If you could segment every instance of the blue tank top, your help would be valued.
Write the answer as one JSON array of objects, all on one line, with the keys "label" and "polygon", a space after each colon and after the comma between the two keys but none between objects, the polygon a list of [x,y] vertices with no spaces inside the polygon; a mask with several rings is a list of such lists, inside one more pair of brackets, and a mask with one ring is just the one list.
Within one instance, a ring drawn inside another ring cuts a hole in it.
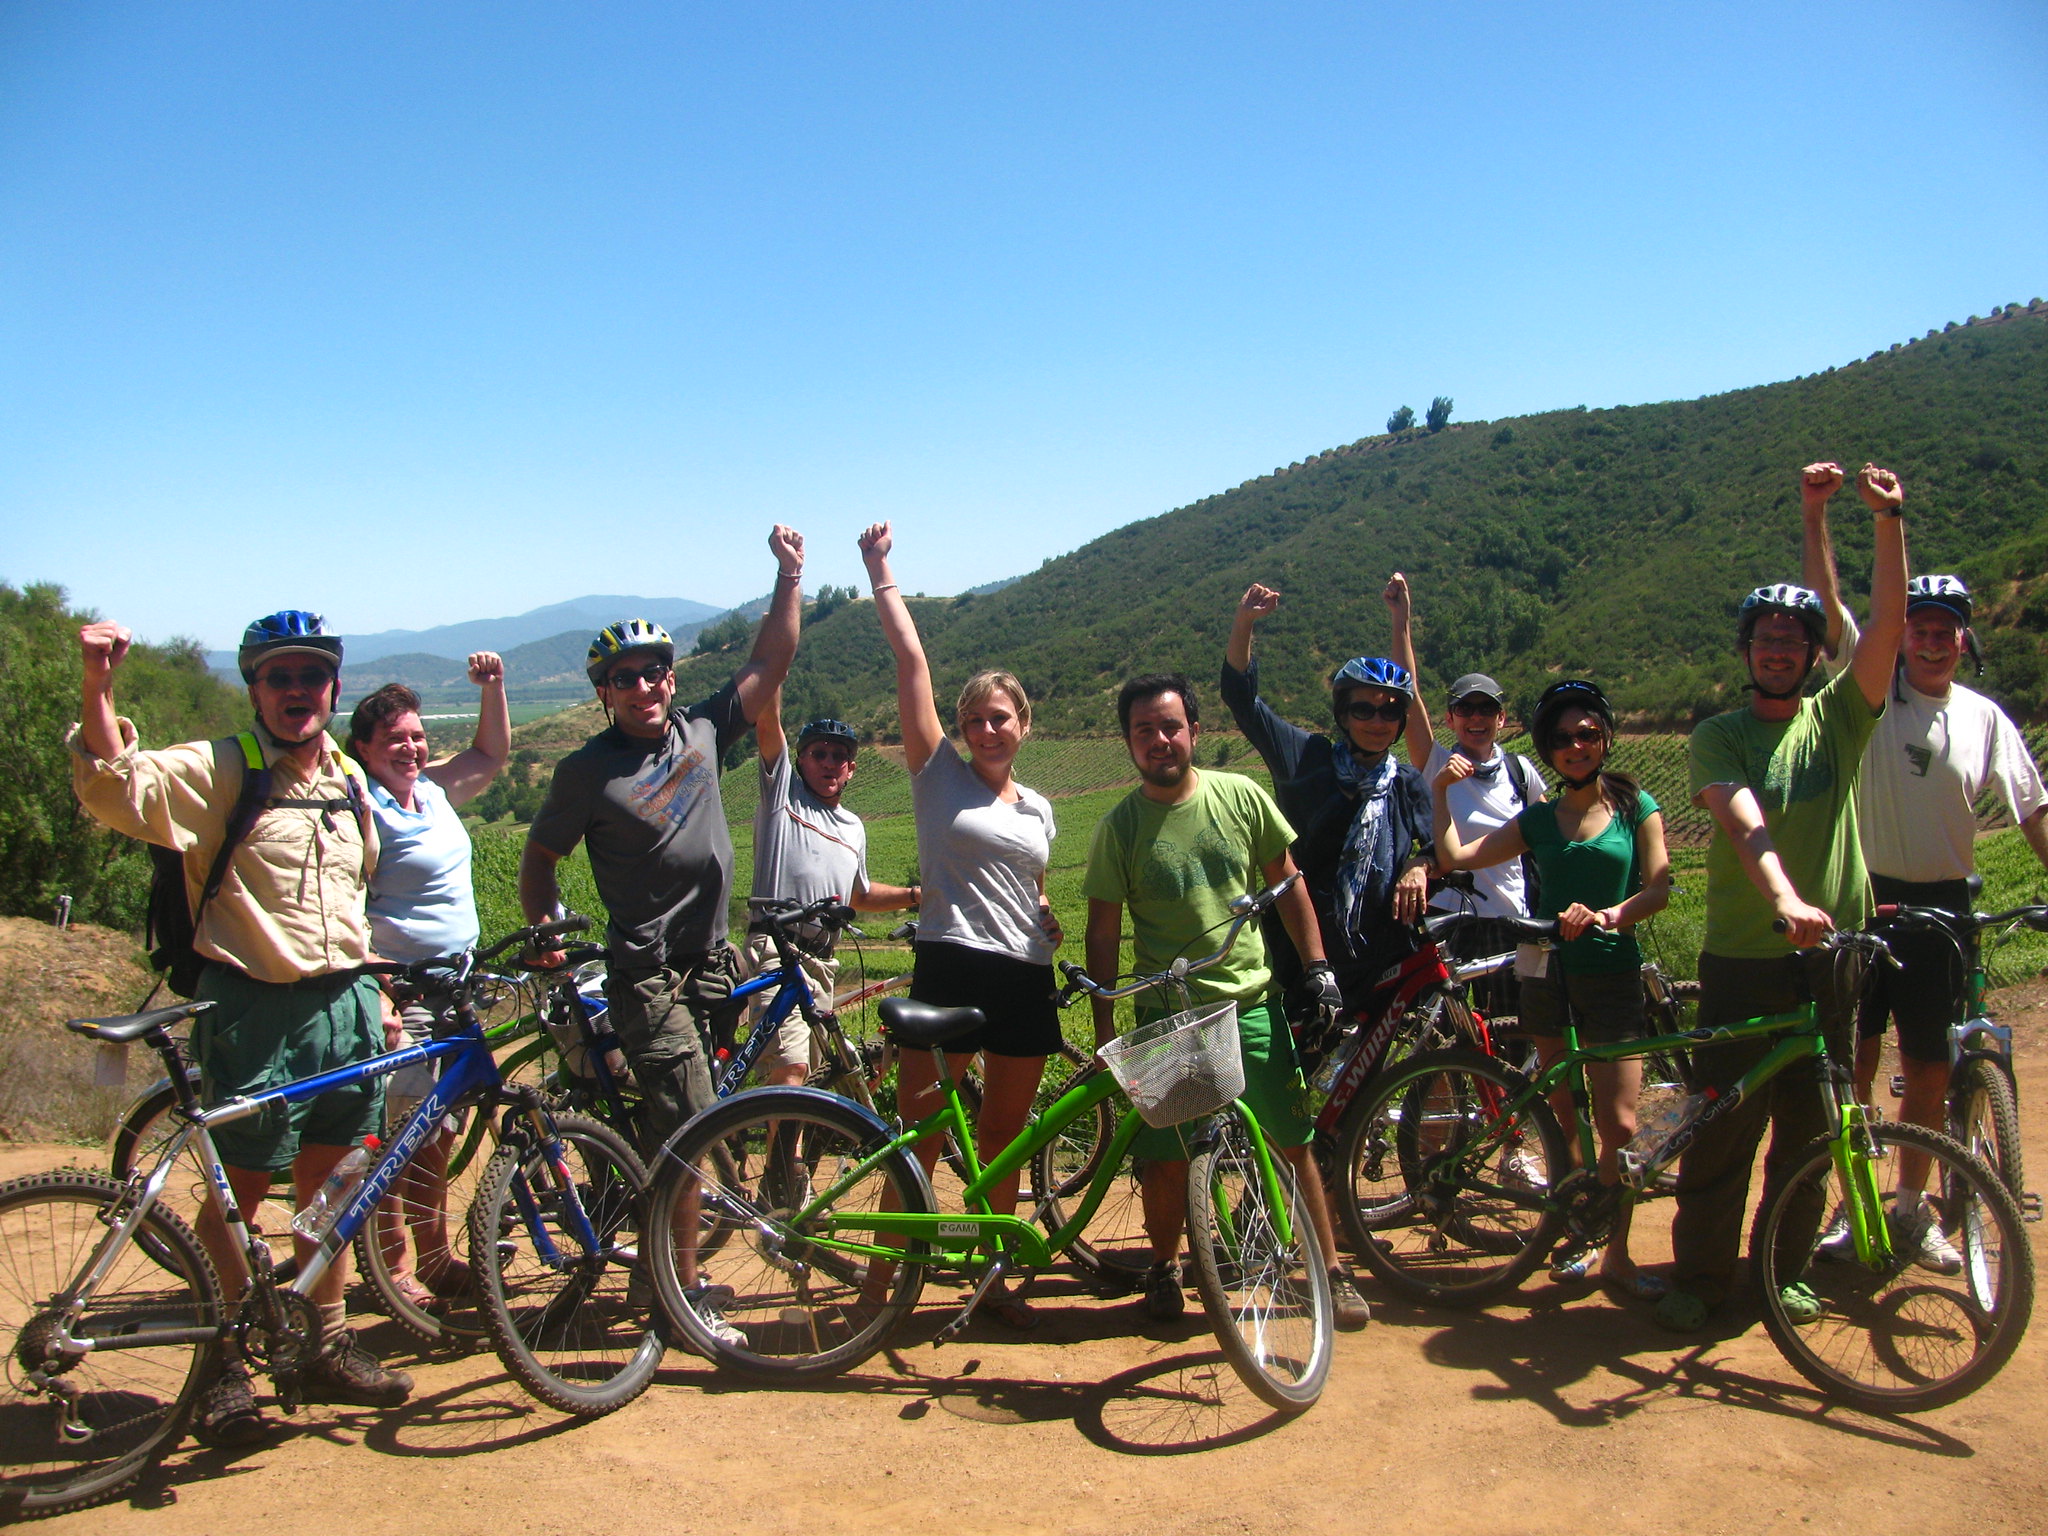
[{"label": "blue tank top", "polygon": [[377,825],[381,848],[368,896],[368,911],[375,950],[383,958],[406,962],[456,953],[478,941],[479,927],[471,879],[471,838],[441,788],[423,776],[414,784],[414,811],[403,810],[384,786],[370,779],[369,806]]}]

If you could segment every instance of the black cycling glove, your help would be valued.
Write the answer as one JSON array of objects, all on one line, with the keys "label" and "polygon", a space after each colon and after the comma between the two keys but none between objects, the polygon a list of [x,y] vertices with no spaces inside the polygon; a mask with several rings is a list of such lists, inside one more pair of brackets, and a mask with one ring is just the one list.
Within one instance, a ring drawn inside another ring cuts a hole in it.
[{"label": "black cycling glove", "polygon": [[1343,999],[1334,972],[1327,962],[1317,962],[1309,966],[1291,989],[1289,1014],[1297,1057],[1305,1070],[1311,1070],[1334,1046],[1341,1032],[1344,1015]]}]

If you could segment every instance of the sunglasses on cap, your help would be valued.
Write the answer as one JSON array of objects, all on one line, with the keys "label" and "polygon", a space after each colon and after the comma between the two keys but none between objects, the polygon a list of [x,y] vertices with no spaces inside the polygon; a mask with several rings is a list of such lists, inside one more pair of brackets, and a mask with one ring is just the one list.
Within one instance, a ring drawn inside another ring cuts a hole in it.
[{"label": "sunglasses on cap", "polygon": [[261,673],[257,682],[273,691],[284,692],[300,689],[312,690],[327,687],[337,675],[329,669],[318,667],[291,668],[277,667]]},{"label": "sunglasses on cap", "polygon": [[657,662],[638,668],[617,668],[606,675],[606,685],[616,691],[623,691],[643,683],[651,687],[657,686],[672,673],[672,669],[668,664]]},{"label": "sunglasses on cap", "polygon": [[1349,719],[1362,722],[1374,720],[1395,723],[1405,720],[1409,709],[1406,703],[1398,701],[1381,705],[1376,705],[1366,701],[1356,701],[1345,704],[1343,712]]}]

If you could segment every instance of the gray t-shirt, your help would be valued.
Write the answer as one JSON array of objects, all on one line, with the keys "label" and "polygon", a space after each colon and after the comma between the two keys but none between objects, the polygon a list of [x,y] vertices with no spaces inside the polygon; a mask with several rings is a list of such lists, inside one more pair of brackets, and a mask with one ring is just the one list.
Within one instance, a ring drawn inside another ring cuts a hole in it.
[{"label": "gray t-shirt", "polygon": [[726,937],[733,854],[718,786],[719,763],[724,750],[748,729],[734,682],[704,701],[672,712],[661,741],[633,739],[613,725],[558,763],[546,803],[529,829],[529,840],[561,857],[586,840],[596,886],[610,913],[608,943],[615,966],[652,966],[703,953]]},{"label": "gray t-shirt", "polygon": [[922,886],[918,918],[920,940],[937,940],[997,952],[1034,964],[1050,965],[1054,949],[1038,925],[1039,889],[1056,831],[1051,804],[1039,793],[1017,784],[1020,799],[1010,804],[999,799],[943,738],[912,784]]},{"label": "gray t-shirt", "polygon": [[[827,806],[810,788],[794,765],[794,754],[786,749],[772,762],[764,757],[759,762],[760,795],[754,822],[753,895],[758,898],[782,898],[806,904],[829,896],[844,901],[868,886],[865,825],[857,815],[843,806]],[[824,936],[814,931],[804,937],[815,940]]]}]

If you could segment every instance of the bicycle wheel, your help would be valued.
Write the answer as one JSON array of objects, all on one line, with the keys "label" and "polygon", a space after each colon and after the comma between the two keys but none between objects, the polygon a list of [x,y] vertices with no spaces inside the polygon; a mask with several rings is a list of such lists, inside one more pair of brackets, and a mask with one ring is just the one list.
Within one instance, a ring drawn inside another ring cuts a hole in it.
[{"label": "bicycle wheel", "polygon": [[[423,1147],[354,1239],[353,1249],[359,1273],[376,1294],[378,1310],[425,1344],[458,1349],[472,1348],[488,1333],[467,1215],[487,1175],[491,1159],[472,1155],[458,1174],[453,1153],[462,1149],[467,1131],[459,1131],[451,1145],[445,1178],[435,1179],[432,1150]],[[490,1117],[472,1105],[470,1121],[487,1121]],[[489,1127],[475,1126],[479,1135],[491,1135]]]},{"label": "bicycle wheel", "polygon": [[[218,1347],[214,1341],[86,1351],[63,1366],[56,1376],[58,1392],[31,1390],[27,1372],[44,1366],[44,1342],[65,1319],[56,1300],[70,1288],[110,1229],[101,1218],[123,1189],[105,1176],[60,1171],[0,1184],[0,1427],[0,1516],[55,1513],[106,1496],[127,1484],[175,1446],[211,1373]],[[108,1338],[143,1327],[212,1328],[222,1324],[223,1310],[216,1275],[186,1223],[159,1203],[145,1217],[134,1242],[121,1249],[70,1330],[81,1340]],[[89,1433],[74,1439],[61,1432],[58,1396],[69,1401],[69,1419]]]},{"label": "bicycle wheel", "polygon": [[1560,1234],[1563,1215],[1549,1203],[1549,1190],[1570,1166],[1562,1133],[1544,1100],[1533,1097],[1510,1118],[1506,1104],[1528,1087],[1526,1080],[1490,1057],[1460,1049],[1413,1056],[1369,1090],[1359,1115],[1373,1138],[1352,1167],[1354,1198],[1339,1202],[1349,1224],[1352,1205],[1388,1204],[1407,1194],[1412,1205],[1398,1220],[1354,1234],[1358,1255],[1389,1286],[1417,1302],[1471,1306],[1513,1289],[1539,1263]]},{"label": "bicycle wheel", "polygon": [[2009,1080],[1996,1064],[1981,1057],[1969,1057],[1959,1063],[1949,1094],[1950,1135],[1994,1170],[2017,1200],[2024,1191],[2024,1165],[2017,1103]]},{"label": "bicycle wheel", "polygon": [[[112,1140],[110,1162],[113,1179],[124,1183],[138,1167],[146,1172],[153,1169],[178,1127],[173,1114],[177,1098],[169,1080],[163,1080],[128,1105]],[[294,1211],[291,1175],[288,1168],[273,1177],[271,1192],[250,1219],[253,1232],[263,1237],[271,1248],[273,1268],[280,1281],[288,1283],[297,1270],[290,1224]],[[194,1225],[209,1196],[209,1186],[196,1139],[189,1143],[158,1196],[159,1204],[176,1214],[188,1227]]]},{"label": "bicycle wheel", "polygon": [[[611,1412],[636,1398],[650,1382],[665,1350],[659,1331],[648,1321],[648,1302],[635,1296],[634,1276],[642,1274],[641,1214],[647,1177],[639,1159],[616,1133],[595,1121],[564,1115],[552,1122],[566,1154],[561,1164],[523,1139],[500,1148],[490,1159],[469,1217],[471,1252],[477,1264],[484,1319],[496,1351],[509,1372],[540,1402],[588,1418]],[[586,1236],[569,1199],[570,1188],[590,1229]]]},{"label": "bicycle wheel", "polygon": [[1235,1109],[1220,1116],[1215,1139],[1190,1162],[1188,1177],[1188,1222],[1198,1290],[1225,1356],[1244,1383],[1264,1401],[1283,1412],[1298,1413],[1317,1402],[1326,1380],[1333,1347],[1333,1317],[1328,1271],[1293,1174],[1275,1151],[1272,1158],[1292,1240],[1280,1240],[1277,1208],[1261,1176],[1253,1145]]},{"label": "bicycle wheel", "polygon": [[[827,1376],[847,1370],[874,1353],[909,1314],[922,1290],[927,1245],[919,1238],[881,1240],[857,1226],[863,1212],[934,1210],[930,1188],[910,1155],[899,1150],[862,1173],[857,1167],[892,1137],[880,1120],[845,1101],[804,1089],[769,1087],[725,1101],[693,1119],[661,1160],[648,1206],[655,1294],[676,1335],[720,1366],[761,1379],[786,1381]],[[688,1226],[691,1197],[702,1203],[696,1226],[717,1221],[729,1232],[715,1252],[698,1245],[700,1291],[686,1297],[675,1233]],[[901,1249],[902,1262],[823,1247],[810,1239],[829,1233],[840,1241]],[[835,1187],[848,1181],[830,1203],[797,1218],[819,1193]],[[709,1290],[717,1328],[699,1312]]]},{"label": "bicycle wheel", "polygon": [[[1107,1297],[1135,1290],[1152,1264],[1150,1241],[1144,1229],[1140,1159],[1127,1153],[1109,1180],[1104,1196],[1080,1236],[1071,1240],[1063,1253],[1092,1281],[1097,1292]],[[1079,1117],[1035,1153],[1030,1165],[1031,1195],[1038,1219],[1048,1233],[1056,1233],[1067,1221],[1098,1174],[1117,1127],[1114,1108],[1121,1100],[1105,1099],[1094,1114]]]},{"label": "bicycle wheel", "polygon": [[[1919,1261],[1921,1223],[1885,1214],[1895,1253],[1875,1268],[1852,1257],[1831,1263],[1815,1252],[1818,1223],[1837,1184],[1831,1138],[1818,1138],[1805,1149],[1797,1170],[1760,1213],[1752,1242],[1768,1333],[1793,1367],[1828,1394],[1879,1413],[1940,1407],[1972,1392],[1998,1372],[2026,1330],[2034,1292],[2033,1258],[2017,1203],[1985,1163],[1945,1136],[1916,1126],[1889,1122],[1869,1126],[1883,1164],[1910,1148],[1931,1158],[1927,1210],[1961,1258],[1960,1270],[1949,1276]],[[1803,1281],[1821,1304],[1819,1317],[1802,1323],[1787,1315],[1784,1287]]]},{"label": "bicycle wheel", "polygon": [[[1407,1216],[1413,1203],[1404,1183],[1397,1188],[1382,1176],[1383,1158],[1393,1150],[1396,1121],[1381,1110],[1377,1118],[1368,1118],[1367,1109],[1374,1097],[1370,1082],[1355,1097],[1338,1126],[1325,1161],[1328,1192],[1353,1253],[1359,1252],[1378,1228]],[[1422,1051],[1448,1048],[1476,1038],[1476,1028],[1462,997],[1440,993],[1405,1014],[1387,1048],[1377,1073],[1381,1078]]]}]

